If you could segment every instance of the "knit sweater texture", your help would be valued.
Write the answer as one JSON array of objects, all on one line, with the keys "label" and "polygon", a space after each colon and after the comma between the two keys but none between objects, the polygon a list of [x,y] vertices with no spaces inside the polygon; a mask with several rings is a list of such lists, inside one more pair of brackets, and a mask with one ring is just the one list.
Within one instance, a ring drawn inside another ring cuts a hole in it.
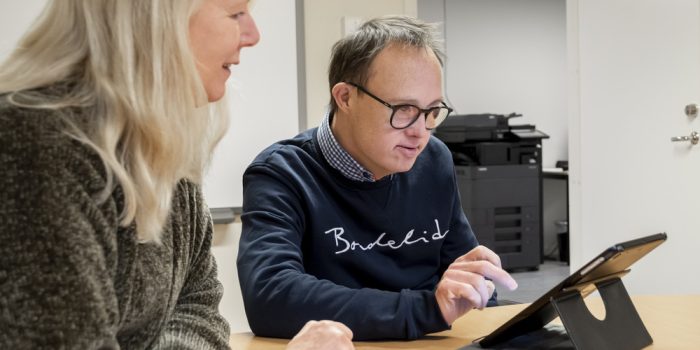
[{"label": "knit sweater texture", "polygon": [[177,184],[169,217],[162,233],[162,243],[140,243],[134,225],[123,227],[119,225],[119,215],[125,205],[121,188],[117,185],[106,200],[100,200],[99,195],[107,183],[104,164],[93,149],[66,134],[66,119],[80,127],[99,116],[84,110],[75,110],[64,118],[51,111],[13,107],[0,94],[0,349],[211,349],[228,348],[229,327],[217,310],[223,287],[217,279],[216,264],[211,253],[212,223],[199,186],[184,179]]}]

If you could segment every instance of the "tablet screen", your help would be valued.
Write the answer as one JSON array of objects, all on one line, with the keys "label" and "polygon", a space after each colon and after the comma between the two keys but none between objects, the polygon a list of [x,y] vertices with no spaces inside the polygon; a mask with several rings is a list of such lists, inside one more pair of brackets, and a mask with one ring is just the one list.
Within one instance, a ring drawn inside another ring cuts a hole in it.
[{"label": "tablet screen", "polygon": [[660,233],[613,245],[605,250],[582,267],[539,298],[534,302],[494,331],[479,341],[480,345],[484,347],[492,346],[520,335],[543,327],[557,317],[556,312],[550,302],[551,298],[576,288],[585,296],[594,290],[594,283],[613,277],[620,277],[628,272],[628,268],[634,263],[666,240],[666,233]]}]

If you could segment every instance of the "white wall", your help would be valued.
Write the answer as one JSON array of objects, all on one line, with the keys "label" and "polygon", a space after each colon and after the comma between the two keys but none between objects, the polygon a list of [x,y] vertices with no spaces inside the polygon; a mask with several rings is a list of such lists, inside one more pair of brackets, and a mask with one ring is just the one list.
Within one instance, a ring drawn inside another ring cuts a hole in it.
[{"label": "white wall", "polygon": [[210,208],[233,207],[242,207],[242,173],[259,152],[276,141],[292,137],[299,132],[299,95],[298,90],[296,5],[294,0],[257,0],[252,5],[251,12],[257,23],[261,37],[260,42],[255,47],[243,49],[241,53],[241,64],[232,68],[232,75],[227,84],[227,95],[231,118],[231,124],[229,130],[216,149],[212,163],[204,182],[204,193]]},{"label": "white wall", "polygon": [[571,169],[570,173],[572,261],[572,268],[577,268],[608,246],[618,242],[659,232],[668,232],[668,241],[630,268],[632,272],[623,279],[630,294],[700,294],[700,279],[696,278],[699,265],[697,249],[700,244],[700,203],[697,199],[700,189],[700,148],[687,143],[671,143],[670,136],[689,135],[692,130],[700,131],[700,119],[686,117],[683,112],[684,106],[700,99],[700,2],[696,0],[678,0],[661,2],[654,0],[569,0],[570,83]]},{"label": "white wall", "polygon": [[306,73],[307,99],[307,127],[311,128],[320,125],[330,98],[328,82],[328,67],[332,45],[342,37],[342,17],[347,16],[365,20],[379,16],[393,14],[416,15],[416,0],[356,0],[352,1],[334,0],[304,0]]},{"label": "white wall", "polygon": [[5,60],[15,46],[18,39],[22,36],[33,21],[40,13],[46,3],[46,0],[26,0],[22,1],[3,1],[0,5],[2,9],[0,12],[0,62]]},{"label": "white wall", "polygon": [[538,129],[548,134],[551,138],[543,141],[543,167],[554,167],[555,161],[568,159],[568,135],[566,77],[566,10],[565,0],[418,0],[418,17],[434,22],[444,22],[447,59],[446,76],[446,95],[458,114],[487,113],[505,114],[515,112],[523,114],[522,118],[512,120],[512,124],[535,124]]}]

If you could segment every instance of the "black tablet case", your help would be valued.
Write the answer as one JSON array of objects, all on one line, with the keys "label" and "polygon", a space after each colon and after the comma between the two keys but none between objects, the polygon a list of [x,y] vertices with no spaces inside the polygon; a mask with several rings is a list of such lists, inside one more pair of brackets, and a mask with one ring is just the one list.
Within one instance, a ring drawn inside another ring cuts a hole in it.
[{"label": "black tablet case", "polygon": [[[613,348],[618,349],[638,349],[650,344],[653,340],[645,328],[620,278],[627,273],[630,266],[666,240],[666,233],[661,233],[617,244],[607,249],[583,267],[565,279],[499,328],[479,341],[480,345],[485,348],[497,346],[525,334],[541,329],[555,318],[560,317],[575,348],[584,349],[592,348],[597,349]],[[582,299],[597,287],[606,306],[606,318],[601,321],[590,314]]]}]

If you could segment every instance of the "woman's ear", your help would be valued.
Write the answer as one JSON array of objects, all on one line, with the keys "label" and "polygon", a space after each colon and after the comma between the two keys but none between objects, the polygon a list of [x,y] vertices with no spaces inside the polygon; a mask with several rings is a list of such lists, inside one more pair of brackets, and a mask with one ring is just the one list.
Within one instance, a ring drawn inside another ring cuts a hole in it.
[{"label": "woman's ear", "polygon": [[339,110],[347,111],[350,107],[350,102],[351,94],[353,86],[349,84],[343,82],[339,82],[332,87],[331,93],[334,100]]}]

